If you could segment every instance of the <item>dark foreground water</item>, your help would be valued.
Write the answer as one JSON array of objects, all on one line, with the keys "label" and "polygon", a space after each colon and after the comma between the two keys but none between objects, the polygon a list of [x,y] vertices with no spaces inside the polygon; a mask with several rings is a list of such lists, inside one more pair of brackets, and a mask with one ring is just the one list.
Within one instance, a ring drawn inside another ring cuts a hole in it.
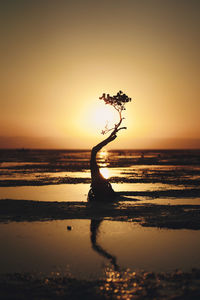
[{"label": "dark foreground water", "polygon": [[[199,299],[200,262],[200,150],[152,151],[108,151],[104,150],[99,153],[98,160],[103,175],[110,180],[114,189],[120,196],[119,201],[110,206],[106,204],[92,205],[87,203],[87,194],[90,187],[89,151],[31,150],[19,149],[21,150],[0,150],[0,237],[1,241],[0,256],[0,273],[9,277],[2,277],[0,284],[4,297],[16,299],[10,291],[20,283],[23,288],[16,297],[22,299],[31,298],[32,292],[25,294],[30,283],[37,290],[34,279],[41,280],[38,295],[33,299],[45,299],[44,286],[47,299],[53,293],[53,299],[64,299],[67,294],[70,298],[81,299],[76,293],[77,288],[82,286],[82,293],[89,299],[86,281],[93,282],[91,299],[162,299],[161,287],[166,298],[181,296],[180,299]],[[70,281],[73,287],[68,290],[69,278],[78,281]],[[184,289],[187,281],[187,291]]]},{"label": "dark foreground water", "polygon": [[[1,244],[0,255],[1,273],[22,272],[41,272],[48,275],[52,272],[58,272],[62,274],[69,274],[79,279],[98,279],[103,277],[106,266],[112,267],[113,260],[120,270],[125,270],[128,268],[132,271],[144,270],[146,272],[170,272],[177,268],[188,272],[193,268],[200,268],[200,262],[199,258],[200,248],[200,231],[196,230],[175,230],[151,228],[146,228],[130,222],[111,221],[103,220],[100,226],[98,234],[94,243],[91,237],[92,233],[91,224],[95,221],[87,220],[69,220],[27,223],[22,222],[5,224],[0,224],[0,234]],[[67,230],[69,225],[72,230]]]}]

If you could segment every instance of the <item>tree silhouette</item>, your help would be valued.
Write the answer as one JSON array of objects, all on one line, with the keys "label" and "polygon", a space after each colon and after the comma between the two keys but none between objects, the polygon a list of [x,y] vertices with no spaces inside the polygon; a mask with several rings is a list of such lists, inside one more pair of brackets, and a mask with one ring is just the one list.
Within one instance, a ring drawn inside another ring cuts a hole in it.
[{"label": "tree silhouette", "polygon": [[119,115],[119,123],[115,124],[113,128],[110,128],[106,125],[104,130],[102,130],[102,134],[106,134],[111,131],[110,135],[105,139],[101,142],[92,148],[91,155],[90,163],[91,175],[91,186],[90,190],[88,194],[88,200],[93,201],[112,201],[115,197],[115,193],[109,181],[102,176],[99,169],[96,159],[97,153],[105,146],[109,143],[116,139],[118,132],[122,129],[126,129],[126,127],[120,127],[124,118],[122,116],[122,111],[125,110],[125,104],[132,100],[128,96],[121,91],[119,91],[116,95],[112,96],[104,94],[99,99],[104,101],[106,105],[110,105],[114,107],[114,109],[118,111]]}]

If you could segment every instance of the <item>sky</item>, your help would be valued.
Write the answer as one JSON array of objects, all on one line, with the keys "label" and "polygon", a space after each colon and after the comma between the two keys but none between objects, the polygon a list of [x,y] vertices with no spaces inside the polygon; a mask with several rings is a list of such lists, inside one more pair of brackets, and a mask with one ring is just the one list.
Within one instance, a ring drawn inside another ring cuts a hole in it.
[{"label": "sky", "polygon": [[128,129],[119,132],[117,139],[110,144],[111,149],[158,148],[200,148],[200,124],[199,120],[200,104],[200,64],[199,60],[200,46],[200,0],[108,0],[104,1],[88,0],[33,0],[6,0],[0,2],[0,30],[1,36],[0,59],[0,148],[52,148],[89,149],[106,137],[100,134],[108,119],[109,126],[113,126],[118,117],[113,108],[105,105],[99,98],[103,93],[116,94],[120,89],[132,99],[124,113],[123,125]]}]

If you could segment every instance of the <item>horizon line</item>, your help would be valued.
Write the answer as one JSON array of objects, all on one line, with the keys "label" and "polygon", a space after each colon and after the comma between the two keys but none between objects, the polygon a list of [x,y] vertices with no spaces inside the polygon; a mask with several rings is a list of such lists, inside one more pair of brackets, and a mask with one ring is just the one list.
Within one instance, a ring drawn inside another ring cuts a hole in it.
[{"label": "horizon line", "polygon": [[[18,150],[23,151],[34,150],[38,151],[38,150],[59,151],[91,151],[91,148],[43,148],[25,147],[7,147],[0,147],[0,150]],[[186,148],[182,147],[184,148],[113,148],[106,151],[134,151],[143,151],[148,150],[155,151],[159,151],[163,150],[163,151],[184,150],[190,151],[188,150],[200,150],[200,146],[199,148]]]}]

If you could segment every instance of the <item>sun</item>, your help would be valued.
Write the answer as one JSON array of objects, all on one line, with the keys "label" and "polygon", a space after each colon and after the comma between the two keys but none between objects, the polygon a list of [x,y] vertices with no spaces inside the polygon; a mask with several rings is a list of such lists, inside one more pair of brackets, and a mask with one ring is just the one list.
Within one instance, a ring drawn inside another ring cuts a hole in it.
[{"label": "sun", "polygon": [[119,122],[119,117],[117,111],[112,107],[103,103],[97,103],[93,108],[92,112],[91,113],[91,120],[94,127],[96,129],[99,131],[101,131],[105,128],[106,124],[109,128],[114,128],[115,124]]},{"label": "sun", "polygon": [[114,128],[115,124],[119,123],[119,115],[117,111],[110,105],[106,105],[103,101],[92,99],[91,100],[84,103],[81,107],[77,108],[77,115],[75,119],[74,117],[73,123],[75,128],[83,135],[87,132],[87,135],[91,137],[95,137],[99,134],[100,135],[102,131],[103,130],[104,130],[106,125],[110,128]]}]

